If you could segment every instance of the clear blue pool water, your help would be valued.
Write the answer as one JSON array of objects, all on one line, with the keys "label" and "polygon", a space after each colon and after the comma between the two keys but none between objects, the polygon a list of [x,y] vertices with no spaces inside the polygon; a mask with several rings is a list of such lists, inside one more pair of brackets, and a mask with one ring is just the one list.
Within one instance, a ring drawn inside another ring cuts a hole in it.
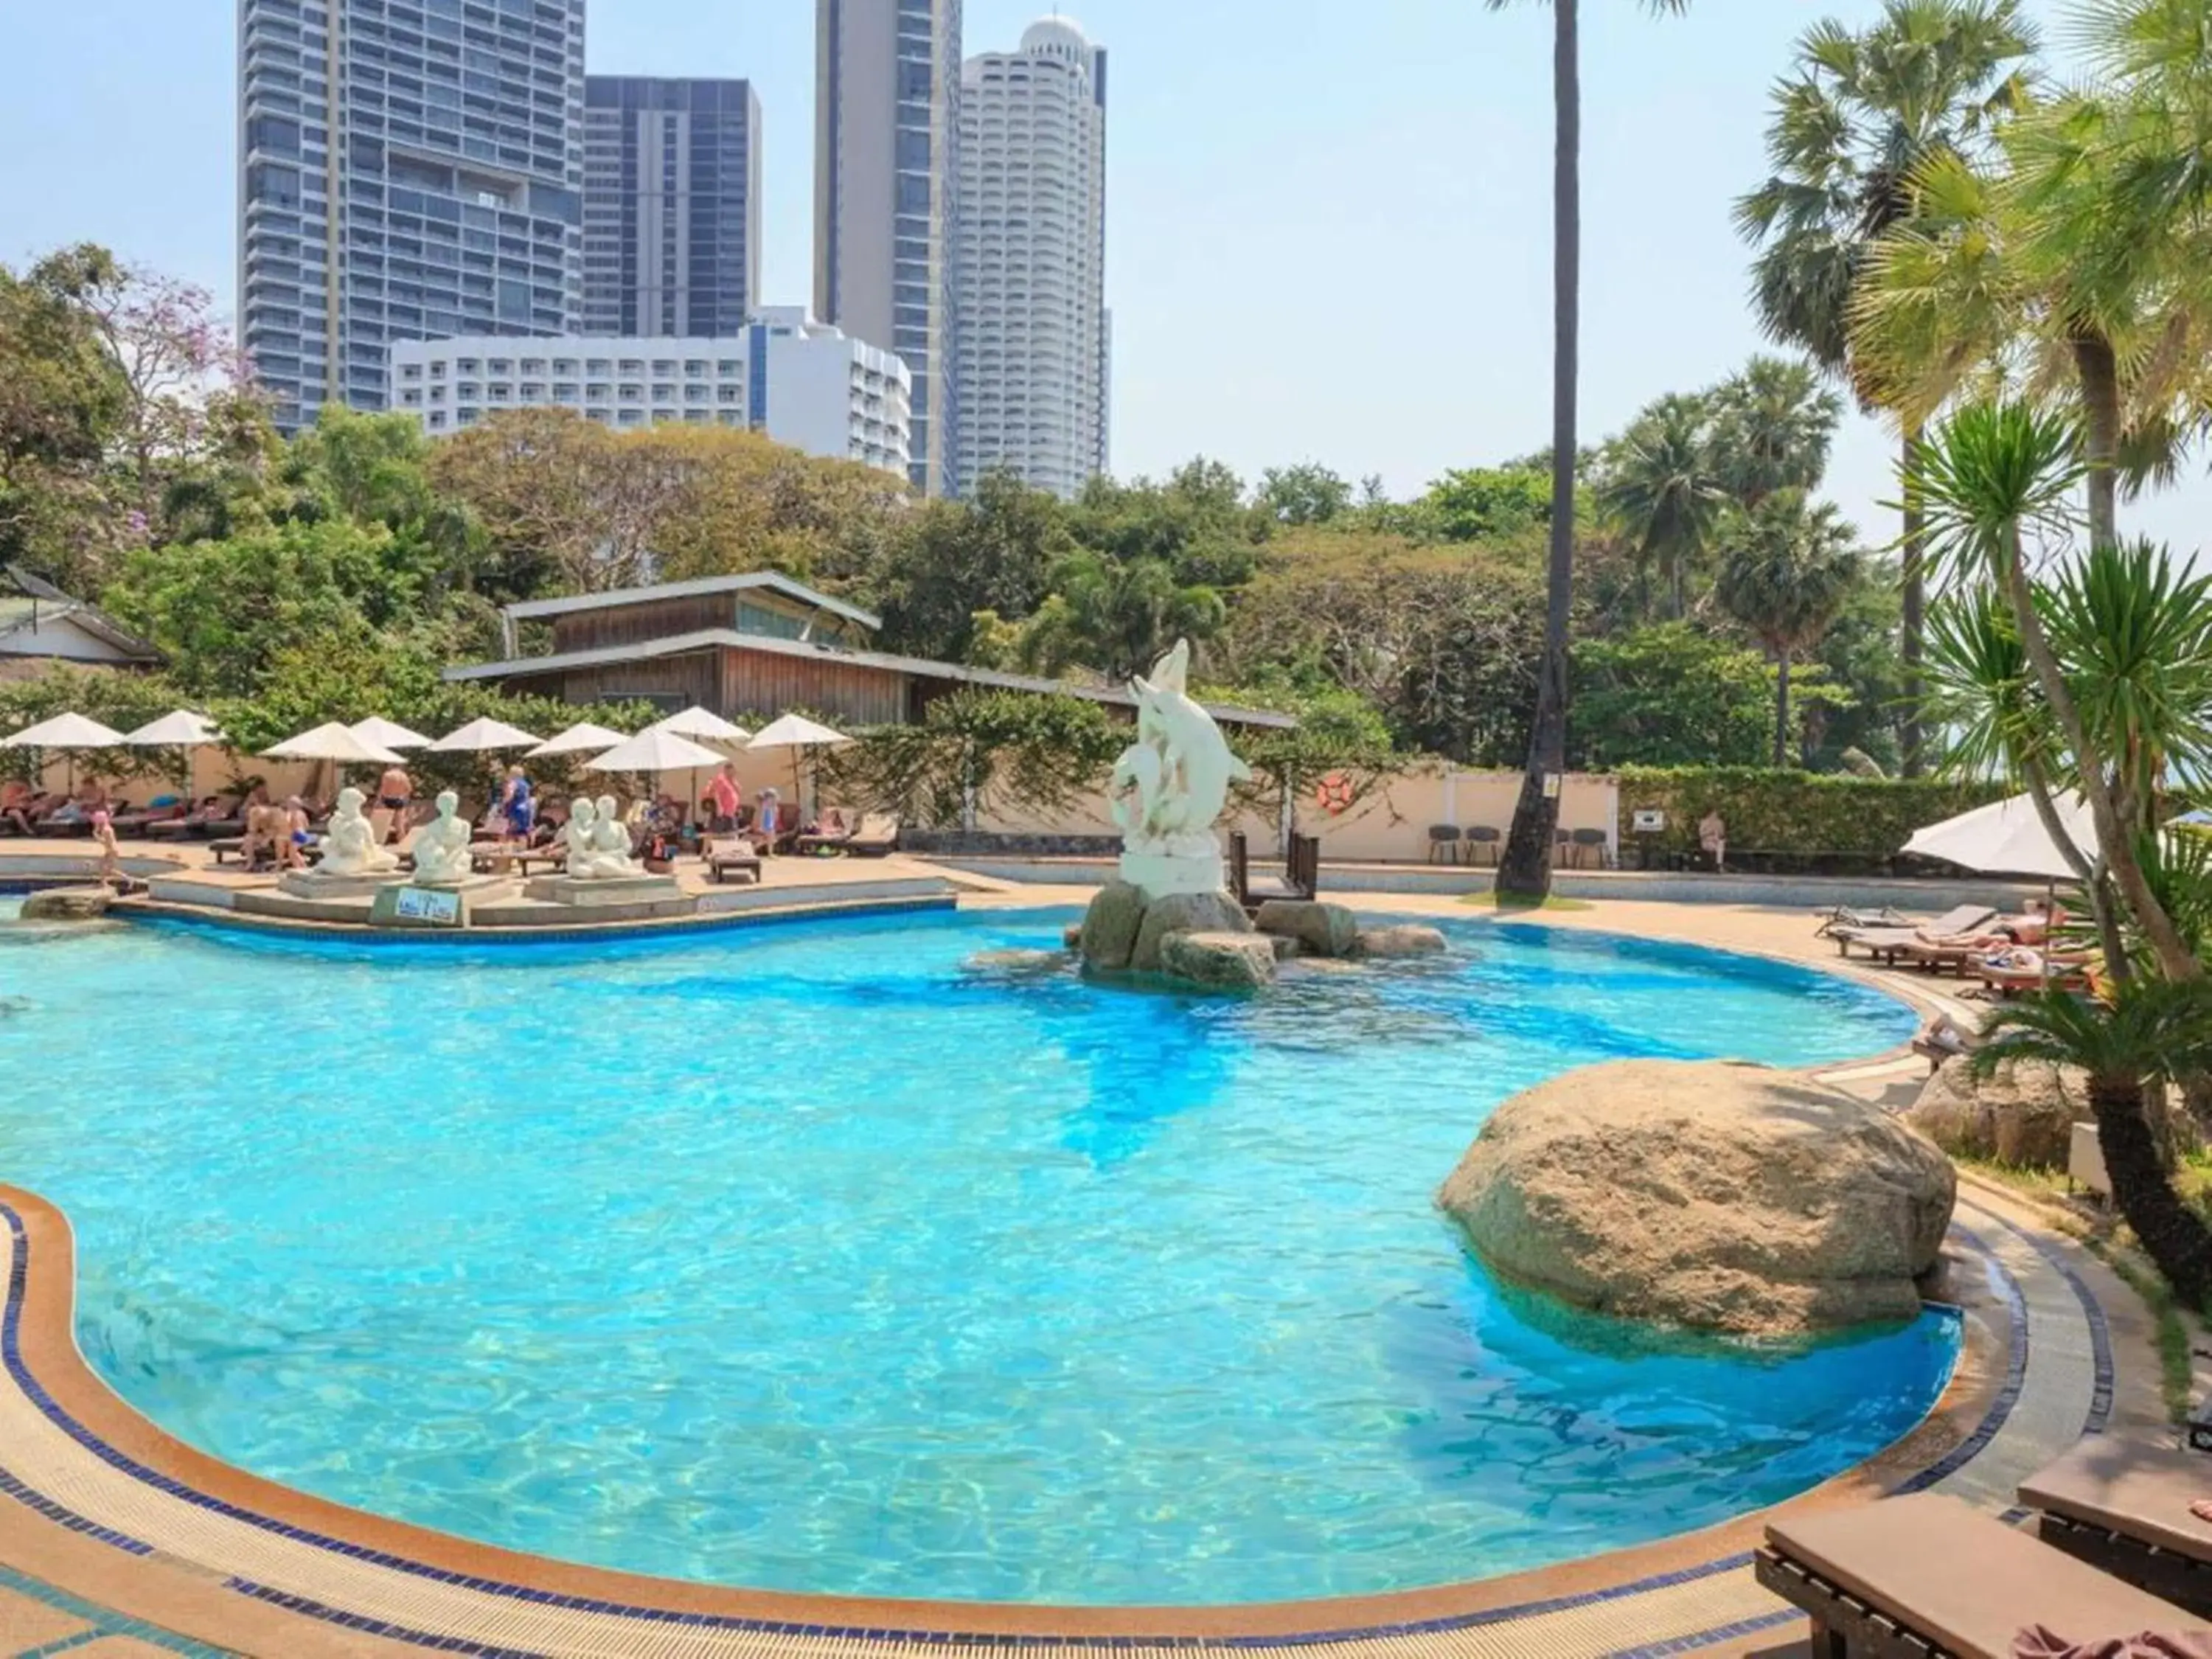
[{"label": "clear blue pool water", "polygon": [[1893,1439],[1923,1413],[1948,1376],[1957,1334],[1947,1318],[1802,1352],[1669,1345],[1498,1290],[1431,1205],[1433,1193],[1497,1101],[1566,1066],[1620,1054],[1723,1055],[1811,1063],[1887,1046],[1911,1028],[1900,1006],[1832,977],[1671,947],[1458,925],[1449,958],[1289,983],[1255,1000],[1209,1000],[963,971],[976,951],[1056,943],[1061,916],[1034,913],[786,926],[684,943],[493,948],[322,946],[131,927],[0,950],[0,1074],[19,1081],[0,1120],[3,1173],[64,1206],[80,1238],[81,1343],[98,1371],[171,1431],[226,1459],[342,1501],[488,1540],[620,1568],[800,1590],[1087,1602],[1203,1602],[1370,1592],[1522,1568],[1698,1526],[1802,1489]]}]

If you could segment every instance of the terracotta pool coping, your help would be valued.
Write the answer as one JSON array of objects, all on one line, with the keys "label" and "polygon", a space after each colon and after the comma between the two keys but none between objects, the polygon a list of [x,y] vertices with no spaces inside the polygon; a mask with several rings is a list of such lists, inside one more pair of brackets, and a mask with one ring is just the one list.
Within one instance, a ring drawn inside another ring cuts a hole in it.
[{"label": "terracotta pool coping", "polygon": [[[34,1194],[0,1186],[0,1204],[17,1237],[7,1313],[5,1357],[15,1382],[91,1455],[185,1501],[218,1509],[279,1535],[430,1580],[640,1620],[889,1642],[1018,1641],[1072,1646],[1152,1641],[1312,1644],[1376,1638],[1528,1618],[1564,1604],[1620,1597],[1734,1570],[1772,1516],[1870,1499],[1952,1467],[1997,1433],[2019,1393],[2026,1336],[2018,1305],[1975,1296],[1971,1281],[1987,1258],[1970,1233],[1959,1229],[1950,1269],[1969,1303],[1961,1358],[1950,1386],[1927,1419],[1882,1453],[1796,1498],[1705,1529],[1533,1571],[1379,1595],[1279,1603],[1166,1608],[1017,1605],[830,1596],[718,1587],[572,1565],[483,1544],[344,1507],[253,1475],[184,1444],[129,1406],[89,1369],[75,1343],[73,1239],[62,1212]],[[233,1574],[228,1588],[253,1596],[252,1582]],[[103,1540],[136,1556],[127,1533]],[[295,1597],[276,1597],[276,1605],[313,1612]]]}]

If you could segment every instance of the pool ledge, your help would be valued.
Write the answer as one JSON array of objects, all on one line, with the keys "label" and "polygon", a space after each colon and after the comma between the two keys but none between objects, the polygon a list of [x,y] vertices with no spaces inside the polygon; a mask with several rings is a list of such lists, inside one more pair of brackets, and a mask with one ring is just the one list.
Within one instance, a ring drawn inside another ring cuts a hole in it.
[{"label": "pool ledge", "polygon": [[[1123,1655],[1329,1653],[1591,1659],[1690,1650],[1785,1626],[1793,1616],[1752,1582],[1746,1556],[1770,1510],[1692,1534],[1532,1572],[1364,1598],[1208,1607],[1055,1607],[815,1596],[714,1587],[582,1567],[489,1547],[345,1508],[260,1479],[185,1446],[128,1406],[87,1367],[74,1340],[74,1248],[64,1215],[34,1194],[0,1186],[0,1249],[6,1251],[8,1297],[0,1343],[0,1559],[56,1587],[198,1640],[287,1658],[434,1650],[483,1656],[852,1656],[921,1648],[942,1655],[1109,1650]],[[1963,1308],[1966,1342],[1953,1382],[1928,1419],[1881,1455],[1781,1507],[1782,1511],[1863,1502],[1898,1491],[1936,1487],[2003,1510],[2017,1481],[2079,1437],[2158,1410],[2147,1315],[2097,1263],[2002,1194],[1963,1189],[1939,1293]]]}]

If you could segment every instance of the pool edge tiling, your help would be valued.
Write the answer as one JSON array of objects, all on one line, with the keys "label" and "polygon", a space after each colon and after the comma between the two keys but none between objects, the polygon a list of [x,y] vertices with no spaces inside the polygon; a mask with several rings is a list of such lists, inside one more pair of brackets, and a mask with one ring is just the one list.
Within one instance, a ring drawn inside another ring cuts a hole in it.
[{"label": "pool edge tiling", "polygon": [[[1778,1625],[1784,1615],[1750,1580],[1744,1558],[1762,1517],[1749,1514],[1707,1531],[1509,1577],[1339,1601],[1160,1609],[886,1601],[727,1589],[574,1566],[483,1546],[347,1510],[245,1474],[184,1446],[130,1408],[88,1369],[74,1345],[72,1243],[63,1215],[32,1194],[0,1188],[9,1272],[0,1409],[0,1489],[18,1504],[106,1552],[108,1583],[181,1566],[258,1613],[289,1613],[313,1629],[433,1650],[489,1655],[793,1656],[1108,1651],[1573,1656],[1687,1650]],[[1967,1308],[1969,1340],[1951,1387],[1928,1420],[1889,1450],[1780,1508],[1860,1501],[1905,1486],[1934,1485],[1993,1500],[2062,1444],[2106,1425],[2116,1388],[2111,1342],[2084,1275],[2096,1270],[2002,1214],[2004,1200],[1978,1191],[1964,1194],[1950,1267]],[[179,1625],[189,1636],[222,1641],[223,1632]],[[100,1584],[63,1586],[97,1596]]]}]

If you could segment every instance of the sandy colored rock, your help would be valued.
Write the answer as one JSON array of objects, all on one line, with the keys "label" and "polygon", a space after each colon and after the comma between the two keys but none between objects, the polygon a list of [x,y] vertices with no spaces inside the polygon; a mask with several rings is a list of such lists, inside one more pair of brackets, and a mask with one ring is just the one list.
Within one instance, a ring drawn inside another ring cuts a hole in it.
[{"label": "sandy colored rock", "polygon": [[1133,884],[1116,881],[1102,887],[1094,896],[1086,911],[1077,942],[1086,963],[1097,968],[1117,970],[1128,967],[1146,910],[1145,894]]},{"label": "sandy colored rock", "polygon": [[2091,1120],[2084,1073],[2036,1062],[2008,1062],[1985,1079],[1975,1079],[1965,1056],[1948,1058],[1926,1083],[1917,1102],[1905,1114],[1905,1121],[1948,1152],[2035,1169],[2063,1169],[2068,1163],[2073,1122]]},{"label": "sandy colored rock", "polygon": [[1127,965],[1141,973],[1162,970],[1161,948],[1165,937],[1176,933],[1211,933],[1250,934],[1253,930],[1240,905],[1226,893],[1169,895],[1152,903],[1146,909]]},{"label": "sandy colored rock", "polygon": [[1295,939],[1305,954],[1326,957],[1341,957],[1351,954],[1360,932],[1355,915],[1345,906],[1316,901],[1270,899],[1262,902],[1253,922],[1259,933]]},{"label": "sandy colored rock", "polygon": [[1921,1305],[1914,1281],[1935,1265],[1955,1198],[1955,1174],[1938,1147],[1880,1109],[1794,1074],[1741,1063],[1626,1060],[1575,1071],[1516,1096],[1498,1108],[1438,1194],[1488,1263],[1507,1275],[1590,1309],[1634,1319],[1729,1333],[1784,1334],[1914,1317]]},{"label": "sandy colored rock", "polygon": [[1256,933],[1176,932],[1169,934],[1162,940],[1160,971],[1168,977],[1206,989],[1250,990],[1272,983],[1276,978],[1276,956],[1273,941]]},{"label": "sandy colored rock", "polygon": [[26,895],[19,915],[23,921],[87,921],[104,918],[112,896],[111,889],[100,887],[46,889]]},{"label": "sandy colored rock", "polygon": [[1438,928],[1416,924],[1400,924],[1358,931],[1352,952],[1355,957],[1379,959],[1407,957],[1440,953],[1448,950],[1447,939]]}]

